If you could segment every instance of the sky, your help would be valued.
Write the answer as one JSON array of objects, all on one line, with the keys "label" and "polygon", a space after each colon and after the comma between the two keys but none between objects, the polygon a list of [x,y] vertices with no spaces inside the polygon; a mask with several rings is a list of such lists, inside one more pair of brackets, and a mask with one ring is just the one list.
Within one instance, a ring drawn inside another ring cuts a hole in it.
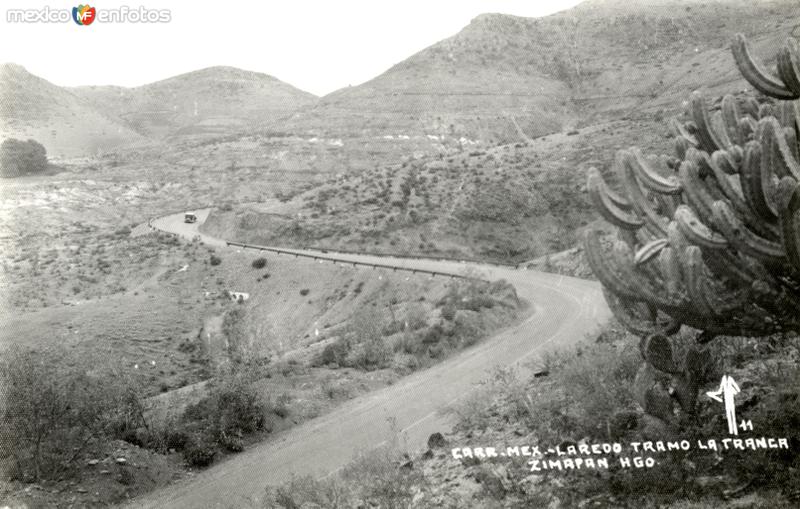
[{"label": "sky", "polygon": [[213,2],[162,0],[107,0],[90,6],[100,11],[128,6],[133,9],[170,10],[168,23],[106,23],[96,14],[97,22],[81,26],[71,20],[58,23],[30,23],[8,22],[8,9],[71,9],[80,3],[60,0],[0,0],[0,63],[16,62],[36,75],[62,86],[97,85],[137,86],[206,67],[224,65],[266,73],[316,95],[323,95],[340,88],[365,82],[418,51],[456,33],[481,13],[491,12],[538,18],[577,5],[581,0],[266,0],[259,1],[221,0]]}]

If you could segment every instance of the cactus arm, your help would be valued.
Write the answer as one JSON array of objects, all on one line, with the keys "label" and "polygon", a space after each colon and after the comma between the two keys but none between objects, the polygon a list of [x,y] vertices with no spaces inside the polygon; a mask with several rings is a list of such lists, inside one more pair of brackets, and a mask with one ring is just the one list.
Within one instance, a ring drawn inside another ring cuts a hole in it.
[{"label": "cactus arm", "polygon": [[741,214],[745,214],[751,212],[739,191],[734,186],[731,182],[731,179],[717,162],[719,160],[727,160],[726,156],[718,151],[712,154],[711,158],[706,160],[706,163],[710,169],[716,184],[719,188],[724,196],[732,205],[737,212]]},{"label": "cactus arm", "polygon": [[681,300],[686,297],[680,292],[684,287],[684,281],[679,258],[675,249],[671,247],[667,246],[658,254],[658,264],[665,283],[667,294],[671,299]]},{"label": "cactus arm", "polygon": [[800,211],[800,186],[794,181],[787,176],[780,182],[780,188],[785,191],[782,193],[784,196],[780,211],[780,220],[783,243],[786,250],[786,254],[789,261],[796,271],[800,271],[800,217],[797,216]]},{"label": "cactus arm", "polygon": [[739,146],[745,142],[741,137],[742,133],[739,127],[739,119],[740,115],[735,98],[729,94],[724,96],[721,105],[721,114],[722,124],[724,127],[730,140]]},{"label": "cactus arm", "polygon": [[693,304],[696,307],[699,314],[711,317],[719,314],[708,301],[706,294],[702,285],[703,281],[702,268],[703,267],[702,254],[699,247],[695,246],[690,246],[685,249],[683,258],[684,270],[686,274],[686,285]]},{"label": "cactus arm", "polygon": [[615,159],[615,167],[624,185],[634,211],[644,220],[645,226],[657,237],[663,237],[666,233],[666,224],[665,219],[658,215],[654,209],[651,203],[644,194],[636,177],[632,161],[634,158],[630,152],[619,150]]},{"label": "cactus arm", "polygon": [[759,121],[759,139],[764,150],[769,156],[765,162],[773,168],[778,177],[791,176],[797,180],[800,180],[800,165],[788,145],[783,130],[778,122],[775,118],[767,118]]},{"label": "cactus arm", "polygon": [[712,156],[712,162],[720,168],[725,173],[729,175],[734,175],[738,174],[739,166],[727,151],[721,150],[713,153]]},{"label": "cactus arm", "polygon": [[624,278],[616,269],[611,258],[604,251],[600,242],[600,231],[590,229],[586,233],[584,239],[584,251],[586,259],[593,272],[600,282],[613,293],[628,298],[634,298],[638,297],[636,290]]},{"label": "cactus arm", "polygon": [[743,195],[747,203],[760,219],[769,224],[774,224],[777,219],[777,214],[775,206],[769,198],[768,191],[772,185],[772,175],[767,172],[773,167],[769,162],[770,151],[763,151],[760,143],[753,141],[748,143],[745,149],[745,155],[740,176],[740,182]]},{"label": "cactus arm", "polygon": [[797,96],[800,96],[800,51],[798,51],[797,43],[791,38],[789,38],[785,47],[778,51],[777,60],[777,67],[780,78],[791,92]]},{"label": "cactus arm", "polygon": [[785,261],[785,252],[780,243],[768,240],[755,234],[743,225],[724,201],[717,201],[713,203],[714,223],[715,227],[721,231],[727,240],[743,253],[769,263],[780,263]]},{"label": "cactus arm", "polygon": [[634,147],[630,150],[631,157],[626,158],[626,162],[630,165],[638,179],[646,188],[661,194],[673,195],[680,194],[682,190],[680,184],[674,176],[665,177],[659,174],[643,156],[641,152],[638,148]]},{"label": "cactus arm", "polygon": [[798,141],[800,141],[797,136],[797,133],[793,127],[784,127],[783,129],[784,139],[789,150],[792,156],[794,161],[800,160],[800,146],[798,146]]},{"label": "cactus arm", "polygon": [[748,116],[740,118],[739,123],[740,136],[743,142],[749,141],[752,137],[756,129],[757,123],[755,119]]},{"label": "cactus arm", "polygon": [[636,335],[643,336],[650,334],[658,330],[658,326],[656,322],[656,314],[654,310],[646,304],[629,300],[622,297],[607,288],[603,285],[602,292],[608,305],[614,316],[624,328]]},{"label": "cactus arm", "polygon": [[713,231],[696,217],[689,207],[682,205],[677,209],[674,218],[685,237],[694,245],[710,249],[723,249],[727,247],[728,243],[726,239]]},{"label": "cactus arm", "polygon": [[[633,260],[633,254],[628,246],[621,242],[616,242],[614,248],[612,257],[614,264],[624,279],[632,284],[639,297],[638,300],[649,303],[657,308],[666,310],[673,309],[681,309],[685,307],[687,303],[683,297],[676,292],[666,295],[658,287],[657,281],[647,277],[641,272],[636,270]],[[659,256],[663,256],[663,249]]]},{"label": "cactus arm", "polygon": [[758,118],[759,103],[755,98],[751,96],[747,96],[743,100],[741,105],[743,113],[749,116],[753,120]]},{"label": "cactus arm", "polygon": [[[669,120],[669,127],[673,135],[677,138],[683,140],[683,143],[696,148],[700,145],[697,137],[690,133],[682,123],[677,118],[673,117]],[[682,158],[680,154],[678,154],[679,158]]]},{"label": "cactus arm", "polygon": [[693,148],[694,146],[682,136],[676,136],[674,139],[674,150],[678,160],[683,160],[689,148]]},{"label": "cactus arm", "polygon": [[635,252],[634,261],[635,265],[640,265],[646,263],[653,258],[668,244],[668,240],[665,238],[661,238],[649,242]]},{"label": "cactus arm", "polygon": [[686,161],[681,164],[679,170],[679,175],[684,191],[684,197],[686,202],[695,212],[700,221],[706,224],[713,224],[713,214],[712,205],[715,200],[711,195],[704,182],[699,176],[699,168],[697,164],[691,160],[693,151],[690,150]]},{"label": "cactus arm", "polygon": [[733,54],[736,64],[744,78],[757,90],[771,97],[786,100],[791,100],[799,98],[800,94],[795,94],[784,85],[765,73],[752,58],[750,54],[746,39],[742,34],[737,34],[732,44],[732,48]]},{"label": "cactus arm", "polygon": [[798,101],[782,101],[779,105],[777,118],[781,126],[785,128],[789,127],[794,128],[796,124],[796,120],[795,105]]},{"label": "cactus arm", "polygon": [[617,201],[612,198],[607,187],[600,174],[595,168],[590,168],[587,183],[587,189],[589,194],[590,200],[601,215],[610,223],[620,228],[628,230],[636,230],[640,228],[644,225],[644,221],[631,212],[624,210],[619,206]]},{"label": "cactus arm", "polygon": [[712,153],[717,150],[721,149],[725,149],[731,146],[730,140],[725,135],[724,131],[718,133],[717,131],[709,118],[704,98],[700,93],[696,91],[692,94],[691,103],[691,109],[692,117],[697,127],[697,136],[701,148],[707,152]]}]

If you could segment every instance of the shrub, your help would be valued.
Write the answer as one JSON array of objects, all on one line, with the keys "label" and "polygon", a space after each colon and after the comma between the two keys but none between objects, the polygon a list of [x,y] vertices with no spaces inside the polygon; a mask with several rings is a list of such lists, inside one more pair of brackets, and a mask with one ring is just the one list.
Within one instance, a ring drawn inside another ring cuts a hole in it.
[{"label": "shrub", "polygon": [[406,469],[398,468],[397,464],[402,457],[396,450],[385,447],[359,456],[344,468],[338,476],[319,480],[309,477],[294,477],[289,481],[278,487],[268,489],[264,507],[291,509],[306,507],[316,507],[335,508],[358,507],[405,508],[411,506],[411,502],[418,490],[427,490],[423,473],[418,469]]},{"label": "shrub", "polygon": [[239,374],[225,376],[221,382],[212,389],[210,397],[213,403],[215,427],[218,435],[222,433],[237,435],[243,433],[251,433],[263,428],[265,424],[266,405],[262,400],[261,396],[246,375]]},{"label": "shrub", "polygon": [[39,352],[13,347],[4,352],[0,365],[0,419],[3,423],[4,440],[0,441],[0,456],[11,456],[23,478],[42,479],[61,475],[69,470],[91,442],[134,436],[136,429],[144,427],[143,406],[139,397],[140,388],[118,368],[105,359],[76,355],[60,347],[52,347]]},{"label": "shrub", "polygon": [[441,310],[441,314],[442,318],[448,321],[452,321],[455,317],[455,315],[457,310],[454,304],[449,303],[443,306]]},{"label": "shrub", "polygon": [[320,354],[318,361],[320,365],[327,365],[334,364],[343,365],[349,352],[349,346],[346,341],[339,339],[326,345]]},{"label": "shrub", "polygon": [[212,463],[216,454],[217,443],[207,434],[199,434],[190,437],[183,450],[183,456],[185,460],[190,466],[197,467],[206,467]]},{"label": "shrub", "polygon": [[23,141],[12,138],[7,138],[0,146],[0,176],[7,177],[13,177],[44,172],[48,166],[45,147],[38,142],[31,139]]},{"label": "shrub", "polygon": [[256,259],[251,263],[252,267],[256,269],[260,269],[264,268],[267,264],[267,262],[266,258],[262,257]]},{"label": "shrub", "polygon": [[209,261],[210,265],[215,266],[221,264],[222,260],[219,256],[212,254],[210,257]]},{"label": "shrub", "polygon": [[300,293],[301,296],[307,296],[310,292],[310,290],[308,289],[301,289],[299,293]]}]

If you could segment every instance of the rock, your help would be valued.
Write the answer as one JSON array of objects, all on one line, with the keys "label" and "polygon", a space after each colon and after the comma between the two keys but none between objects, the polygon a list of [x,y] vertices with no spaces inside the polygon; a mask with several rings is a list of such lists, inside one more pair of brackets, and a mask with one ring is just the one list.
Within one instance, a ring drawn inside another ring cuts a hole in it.
[{"label": "rock", "polygon": [[409,471],[413,469],[413,461],[411,460],[409,460],[400,465],[400,469]]},{"label": "rock", "polygon": [[506,489],[502,480],[500,477],[489,469],[484,468],[479,470],[475,473],[475,480],[481,484],[486,492],[487,492],[494,498],[499,500],[504,498],[506,494]]},{"label": "rock", "polygon": [[87,462],[87,464],[90,466],[94,466],[98,464],[99,462],[99,460],[97,459],[92,459]]},{"label": "rock", "polygon": [[109,475],[111,472],[108,470],[101,470],[99,473],[102,475]]},{"label": "rock", "polygon": [[621,439],[626,433],[635,429],[638,427],[639,416],[637,412],[623,410],[615,413],[612,417],[610,424],[613,439]]},{"label": "rock", "polygon": [[435,432],[429,436],[427,443],[429,449],[433,449],[445,447],[447,445],[447,441],[441,433]]},{"label": "rock", "polygon": [[78,488],[75,490],[79,493],[84,494],[88,492],[86,489],[81,487],[82,488]]},{"label": "rock", "polygon": [[699,476],[694,479],[695,484],[700,487],[704,489],[711,489],[720,488],[727,485],[728,478],[725,476],[719,475],[717,476]]},{"label": "rock", "polygon": [[658,440],[671,436],[668,425],[663,421],[657,418],[647,414],[641,415],[640,424],[640,433],[644,438]]},{"label": "rock", "polygon": [[116,463],[122,465],[127,463],[127,462],[126,458],[122,457],[119,457],[115,459]]}]

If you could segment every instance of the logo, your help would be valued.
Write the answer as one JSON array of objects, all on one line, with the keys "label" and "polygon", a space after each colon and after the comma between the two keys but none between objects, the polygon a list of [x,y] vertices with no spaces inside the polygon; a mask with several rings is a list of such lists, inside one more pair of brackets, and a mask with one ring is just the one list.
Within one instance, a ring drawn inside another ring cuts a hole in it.
[{"label": "logo", "polygon": [[87,5],[80,5],[72,9],[72,17],[75,22],[79,25],[85,26],[93,23],[96,17],[96,9]]}]

